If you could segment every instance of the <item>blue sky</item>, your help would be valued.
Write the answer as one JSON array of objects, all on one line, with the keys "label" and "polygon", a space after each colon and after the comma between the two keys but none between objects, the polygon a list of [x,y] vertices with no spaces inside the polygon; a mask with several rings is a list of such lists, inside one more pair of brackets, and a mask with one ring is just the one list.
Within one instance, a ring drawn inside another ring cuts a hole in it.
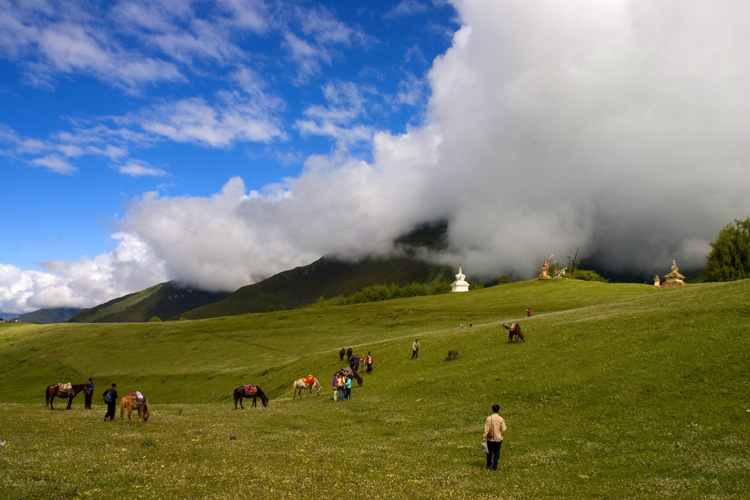
[{"label": "blue sky", "polygon": [[455,9],[446,3],[394,2],[354,2],[228,2],[174,8],[186,2],[86,2],[81,4],[20,2],[5,6],[8,25],[13,25],[1,65],[0,103],[4,152],[1,158],[5,186],[12,186],[6,199],[15,214],[6,213],[6,229],[12,229],[14,244],[0,247],[0,261],[33,270],[49,259],[74,259],[111,250],[109,227],[127,200],[151,189],[174,195],[211,196],[232,176],[241,176],[249,189],[257,189],[284,176],[296,176],[309,154],[328,152],[343,136],[325,127],[361,127],[361,136],[345,146],[367,157],[372,130],[404,131],[407,124],[420,122],[427,97],[424,78],[433,58],[448,47],[457,25]]},{"label": "blue sky", "polygon": [[54,306],[89,307],[169,279],[212,290],[231,290],[329,254],[350,258],[393,252],[392,240],[423,221],[450,220],[449,251],[424,258],[463,267],[469,279],[509,274],[519,279],[533,276],[545,255],[580,255],[597,260],[604,270],[666,273],[674,258],[682,268],[701,268],[709,243],[726,222],[750,215],[749,134],[750,37],[742,22],[750,13],[744,2],[573,1],[431,0],[288,2],[270,0],[65,2],[0,0],[0,157],[4,237],[0,246],[0,311],[19,312]]}]

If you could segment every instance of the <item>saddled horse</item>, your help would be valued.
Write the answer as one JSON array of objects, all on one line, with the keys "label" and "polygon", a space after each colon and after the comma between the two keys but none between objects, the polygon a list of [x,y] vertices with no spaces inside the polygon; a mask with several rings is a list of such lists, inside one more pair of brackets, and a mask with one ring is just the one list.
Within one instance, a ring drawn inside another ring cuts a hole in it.
[{"label": "saddled horse", "polygon": [[122,397],[120,402],[121,414],[121,422],[124,422],[124,413],[127,408],[129,423],[132,423],[131,417],[134,410],[137,412],[139,422],[146,423],[150,416],[150,411],[148,402],[145,397],[141,395],[142,399],[138,398],[136,392],[132,392]]},{"label": "saddled horse", "polygon": [[320,396],[321,390],[321,386],[319,382],[316,378],[311,375],[296,380],[293,384],[293,401],[298,394],[300,398],[302,398],[301,394],[304,389],[309,388],[310,390],[310,396],[311,396],[313,388],[315,388],[318,396]]},{"label": "saddled horse", "polygon": [[268,398],[258,386],[254,385],[244,385],[235,389],[233,393],[234,397],[234,405],[236,410],[238,402],[239,402],[240,407],[244,410],[242,403],[242,398],[253,398],[252,406],[257,407],[257,398],[260,398],[264,407],[268,406]]},{"label": "saddled horse", "polygon": [[357,380],[359,386],[361,387],[363,383],[363,379],[359,376],[357,372],[352,369],[352,368],[348,366],[340,370],[347,374],[351,377]]},{"label": "saddled horse", "polygon": [[521,330],[520,324],[514,322],[512,325],[503,324],[503,327],[509,331],[509,338],[508,342],[518,341],[519,339],[525,343],[525,337]]},{"label": "saddled horse", "polygon": [[55,397],[68,399],[67,410],[71,409],[72,400],[77,394],[85,389],[87,384],[83,383],[84,384],[70,384],[68,388],[63,388],[63,386],[68,384],[59,384],[48,386],[45,391],[46,403],[54,411],[53,402]]}]

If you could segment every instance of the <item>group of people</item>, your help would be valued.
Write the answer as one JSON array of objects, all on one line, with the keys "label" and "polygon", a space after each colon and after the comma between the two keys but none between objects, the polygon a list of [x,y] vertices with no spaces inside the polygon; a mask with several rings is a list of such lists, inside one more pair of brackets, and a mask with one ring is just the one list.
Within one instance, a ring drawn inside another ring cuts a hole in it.
[{"label": "group of people", "polygon": [[342,347],[339,352],[340,360],[344,360],[345,355],[346,359],[353,371],[359,372],[360,366],[364,366],[366,373],[372,373],[373,357],[370,351],[368,351],[367,355],[361,356],[358,354],[353,354],[353,347],[346,349]]},{"label": "group of people", "polygon": [[351,399],[351,391],[352,379],[351,375],[343,370],[339,370],[334,376],[332,382],[332,386],[334,390],[334,401],[340,401]]}]

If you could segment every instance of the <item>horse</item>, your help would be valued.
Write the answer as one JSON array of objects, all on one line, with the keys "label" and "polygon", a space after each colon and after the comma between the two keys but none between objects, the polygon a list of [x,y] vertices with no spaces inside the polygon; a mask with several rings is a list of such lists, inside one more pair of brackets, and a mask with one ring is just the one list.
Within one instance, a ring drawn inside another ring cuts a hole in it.
[{"label": "horse", "polygon": [[68,398],[67,409],[71,410],[72,400],[77,394],[85,389],[87,384],[83,383],[84,384],[78,384],[70,385],[70,389],[63,389],[60,387],[64,384],[59,384],[48,386],[45,392],[46,402],[46,406],[50,406],[51,409],[54,410],[53,401],[55,397],[62,398]]},{"label": "horse", "polygon": [[519,339],[525,343],[525,337],[521,330],[520,324],[514,322],[512,325],[503,324],[503,327],[509,331],[509,338],[508,342],[513,342],[515,338],[516,343]]},{"label": "horse", "polygon": [[357,372],[352,369],[352,368],[348,366],[340,370],[347,374],[351,377],[357,380],[359,386],[361,387],[363,383],[363,379],[359,376]]},{"label": "horse", "polygon": [[150,411],[148,402],[144,396],[142,402],[137,401],[136,392],[132,392],[122,397],[120,402],[121,414],[121,422],[124,422],[124,413],[127,408],[129,423],[132,423],[131,418],[134,409],[137,413],[139,422],[146,423],[150,416]]},{"label": "horse", "polygon": [[235,409],[237,409],[238,401],[241,408],[244,410],[244,406],[242,404],[242,399],[253,397],[252,407],[257,407],[257,397],[261,398],[262,403],[265,408],[268,404],[268,398],[258,386],[247,385],[249,386],[244,385],[237,388],[233,392]]},{"label": "horse", "polygon": [[303,389],[310,388],[310,396],[311,396],[313,388],[315,388],[318,396],[320,396],[321,390],[321,386],[319,382],[316,378],[312,376],[308,376],[296,380],[293,384],[293,401],[298,394],[300,398],[302,398],[301,394]]}]

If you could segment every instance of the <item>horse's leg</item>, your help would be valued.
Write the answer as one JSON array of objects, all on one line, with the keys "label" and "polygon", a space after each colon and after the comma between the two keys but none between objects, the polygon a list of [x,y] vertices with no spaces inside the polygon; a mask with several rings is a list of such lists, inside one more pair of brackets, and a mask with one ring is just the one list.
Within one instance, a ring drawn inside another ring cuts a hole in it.
[{"label": "horse's leg", "polygon": [[69,396],[68,399],[68,401],[66,409],[69,410],[71,409],[72,402],[73,398],[73,396]]},{"label": "horse's leg", "polygon": [[51,393],[49,401],[49,405],[52,411],[53,409],[54,411],[53,402],[55,395]]}]

